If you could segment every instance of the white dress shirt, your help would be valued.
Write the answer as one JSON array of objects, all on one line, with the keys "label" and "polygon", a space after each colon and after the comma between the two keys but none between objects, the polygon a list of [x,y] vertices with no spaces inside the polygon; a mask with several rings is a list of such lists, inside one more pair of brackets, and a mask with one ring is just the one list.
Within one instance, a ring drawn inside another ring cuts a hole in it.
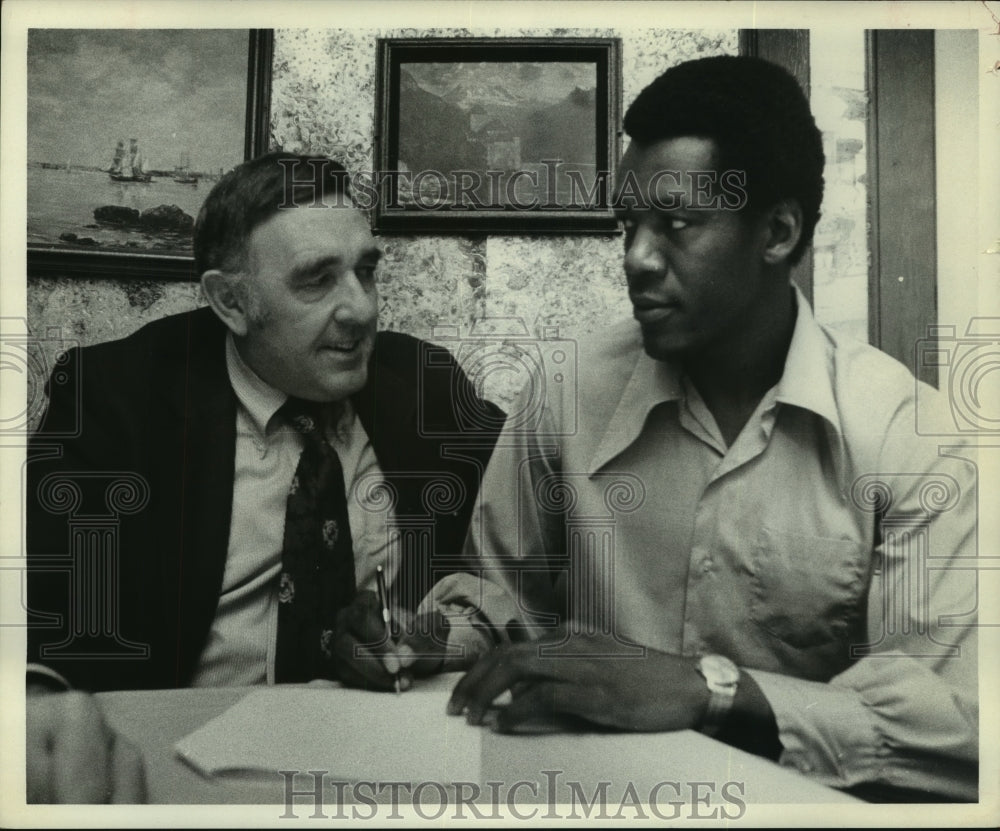
[{"label": "white dress shirt", "polygon": [[[278,609],[277,594],[281,562],[287,494],[303,447],[302,437],[275,414],[289,396],[266,383],[243,361],[230,334],[226,343],[227,371],[237,399],[234,489],[227,558],[219,601],[209,637],[192,681],[193,686],[230,686],[273,683]],[[343,468],[354,554],[357,589],[375,590],[375,566],[383,565],[388,583],[394,579],[399,558],[388,556],[394,544],[391,513],[377,497],[377,488],[383,477],[369,438],[349,401],[327,439],[337,452]]]}]

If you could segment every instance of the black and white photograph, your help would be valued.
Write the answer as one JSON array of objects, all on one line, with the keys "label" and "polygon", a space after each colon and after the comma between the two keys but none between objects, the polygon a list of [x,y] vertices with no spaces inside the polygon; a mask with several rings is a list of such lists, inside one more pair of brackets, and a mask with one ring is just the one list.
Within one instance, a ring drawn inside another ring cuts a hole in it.
[{"label": "black and white photograph", "polygon": [[8,0],[2,8],[0,257],[0,824],[4,827],[549,827],[628,824],[721,827],[996,827],[1000,821],[1000,548],[1000,188],[1000,3],[986,2],[287,2]]}]

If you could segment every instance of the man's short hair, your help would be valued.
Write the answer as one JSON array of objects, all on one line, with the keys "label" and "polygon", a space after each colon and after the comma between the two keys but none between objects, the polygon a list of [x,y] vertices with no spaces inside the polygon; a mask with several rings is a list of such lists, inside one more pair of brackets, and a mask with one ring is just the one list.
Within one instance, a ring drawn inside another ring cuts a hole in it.
[{"label": "man's short hair", "polygon": [[797,200],[803,211],[803,225],[801,237],[789,260],[797,263],[811,239],[819,217],[823,191],[824,156],[821,137],[804,94],[796,80],[785,69],[759,58],[744,56],[715,56],[682,63],[666,71],[639,94],[624,117],[624,130],[641,147],[678,136],[698,136],[714,140],[719,150],[718,171],[737,170],[746,172],[747,212],[757,216],[785,197]]},{"label": "man's short hair", "polygon": [[210,269],[237,270],[245,266],[248,239],[256,227],[283,209],[318,204],[332,206],[349,205],[350,190],[348,173],[342,165],[324,156],[310,156],[276,151],[242,163],[222,177],[212,189],[201,209],[195,224],[193,248],[196,268],[199,275]]}]

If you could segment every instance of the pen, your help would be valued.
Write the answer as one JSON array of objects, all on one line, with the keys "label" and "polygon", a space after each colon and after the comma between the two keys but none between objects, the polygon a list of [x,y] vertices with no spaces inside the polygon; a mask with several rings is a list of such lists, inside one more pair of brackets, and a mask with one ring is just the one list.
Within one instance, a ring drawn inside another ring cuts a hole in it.
[{"label": "pen", "polygon": [[[387,636],[394,647],[395,645],[391,635],[391,617],[388,605],[386,585],[383,567],[379,564],[376,568],[376,576],[378,599],[382,612],[382,616],[386,629]],[[394,688],[397,695],[401,693],[399,674],[398,670],[394,675]]]}]

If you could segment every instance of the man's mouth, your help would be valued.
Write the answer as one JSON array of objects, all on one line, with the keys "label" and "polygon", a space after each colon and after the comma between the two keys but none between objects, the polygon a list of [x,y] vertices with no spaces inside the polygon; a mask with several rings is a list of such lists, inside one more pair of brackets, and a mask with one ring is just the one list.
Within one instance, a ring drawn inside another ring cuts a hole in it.
[{"label": "man's mouth", "polygon": [[323,349],[338,354],[348,356],[355,354],[359,350],[362,343],[362,339],[353,339],[351,340],[342,340],[330,343],[324,345]]},{"label": "man's mouth", "polygon": [[633,297],[632,301],[634,318],[641,324],[649,324],[658,322],[667,318],[679,308],[679,303],[646,297]]}]

